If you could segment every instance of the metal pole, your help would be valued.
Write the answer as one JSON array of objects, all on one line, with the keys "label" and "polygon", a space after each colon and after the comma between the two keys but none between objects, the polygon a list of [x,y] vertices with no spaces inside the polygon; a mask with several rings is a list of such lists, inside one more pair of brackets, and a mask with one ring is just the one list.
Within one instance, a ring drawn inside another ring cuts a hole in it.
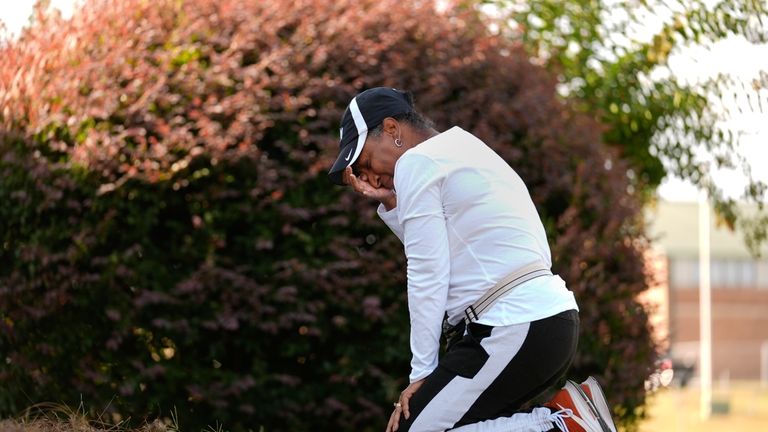
[{"label": "metal pole", "polygon": [[700,336],[699,374],[701,390],[700,395],[700,416],[702,420],[706,420],[711,416],[712,388],[712,347],[711,324],[711,292],[710,269],[710,210],[708,196],[706,191],[701,191],[699,203],[699,284]]}]

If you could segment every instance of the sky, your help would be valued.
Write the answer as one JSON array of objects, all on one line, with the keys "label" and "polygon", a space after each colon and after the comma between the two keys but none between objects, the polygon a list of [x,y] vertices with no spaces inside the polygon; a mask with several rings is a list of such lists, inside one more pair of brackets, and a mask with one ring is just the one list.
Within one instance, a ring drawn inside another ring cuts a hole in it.
[{"label": "sky", "polygon": [[[749,44],[743,37],[733,37],[717,43],[710,51],[699,49],[691,49],[669,58],[669,66],[675,76],[693,82],[713,76],[718,73],[726,73],[744,78],[748,81],[758,76],[760,70],[768,72],[768,44],[757,46]],[[764,106],[765,113],[739,113],[735,110],[727,121],[723,123],[723,127],[743,134],[737,150],[750,164],[754,177],[768,184],[768,106]],[[3,5],[0,9],[0,17],[9,33],[18,35],[21,28],[28,23],[35,0],[14,0]],[[678,178],[668,177],[659,188],[658,192],[662,199],[673,201],[697,201],[699,192],[691,183]],[[746,179],[739,170],[719,170],[712,173],[713,181],[730,197],[739,198],[746,184]],[[76,0],[51,0],[52,7],[58,8],[65,17],[71,15]],[[702,152],[702,158],[707,159],[706,153]],[[763,92],[763,101],[768,100]]]}]

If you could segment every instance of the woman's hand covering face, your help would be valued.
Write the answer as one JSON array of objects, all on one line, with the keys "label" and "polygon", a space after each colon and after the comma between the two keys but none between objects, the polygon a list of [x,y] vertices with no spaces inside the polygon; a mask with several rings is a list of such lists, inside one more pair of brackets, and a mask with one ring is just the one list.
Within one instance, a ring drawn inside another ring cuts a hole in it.
[{"label": "woman's hand covering face", "polygon": [[368,182],[364,173],[359,177],[355,176],[351,167],[347,167],[344,172],[343,177],[344,183],[352,187],[357,192],[364,196],[380,201],[389,211],[396,206],[396,196],[393,190],[383,187],[374,187]]}]

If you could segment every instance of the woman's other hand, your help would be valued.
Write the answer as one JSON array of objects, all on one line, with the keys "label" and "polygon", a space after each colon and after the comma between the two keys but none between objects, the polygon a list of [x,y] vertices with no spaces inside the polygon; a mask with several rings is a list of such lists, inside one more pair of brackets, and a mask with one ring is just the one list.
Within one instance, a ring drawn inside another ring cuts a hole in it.
[{"label": "woman's other hand", "polygon": [[400,414],[402,413],[406,419],[410,419],[410,411],[409,402],[412,397],[424,383],[425,379],[421,379],[421,380],[411,383],[406,389],[402,391],[399,399],[391,416],[387,426],[386,432],[394,432],[398,430],[399,426]]},{"label": "woman's other hand", "polygon": [[352,167],[347,167],[344,172],[343,177],[344,183],[351,186],[355,191],[365,196],[381,202],[388,211],[397,206],[396,196],[393,190],[382,187],[375,188],[363,177],[359,178],[353,174]]}]

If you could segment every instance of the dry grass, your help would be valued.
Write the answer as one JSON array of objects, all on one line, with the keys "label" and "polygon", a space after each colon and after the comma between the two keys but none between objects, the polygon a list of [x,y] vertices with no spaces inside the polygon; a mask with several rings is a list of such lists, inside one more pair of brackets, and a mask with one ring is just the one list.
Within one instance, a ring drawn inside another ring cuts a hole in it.
[{"label": "dry grass", "polygon": [[[164,421],[158,419],[139,428],[128,428],[125,421],[115,422],[106,421],[100,415],[95,419],[89,418],[81,407],[75,410],[63,405],[51,404],[38,404],[28,409],[20,417],[13,419],[0,420],[0,432],[179,432],[176,415],[172,413],[172,418]],[[221,432],[220,430],[211,428],[212,432]]]},{"label": "dry grass", "polygon": [[[0,432],[119,432],[128,432],[128,430],[119,426],[94,425],[93,423],[86,420],[76,419],[61,420],[46,418],[39,418],[30,420],[23,419],[13,420],[0,420]],[[137,429],[131,429],[130,432],[170,432],[176,430],[158,421],[157,421]]]},{"label": "dry grass", "polygon": [[699,388],[691,387],[683,389],[675,388],[666,389],[652,396],[649,407],[650,418],[640,426],[640,432],[679,432],[694,431],[698,432],[733,431],[768,431],[768,388],[762,386],[756,382],[733,382],[726,388],[713,388],[713,402],[722,404],[728,402],[728,413],[715,413],[706,421],[699,419]]}]

